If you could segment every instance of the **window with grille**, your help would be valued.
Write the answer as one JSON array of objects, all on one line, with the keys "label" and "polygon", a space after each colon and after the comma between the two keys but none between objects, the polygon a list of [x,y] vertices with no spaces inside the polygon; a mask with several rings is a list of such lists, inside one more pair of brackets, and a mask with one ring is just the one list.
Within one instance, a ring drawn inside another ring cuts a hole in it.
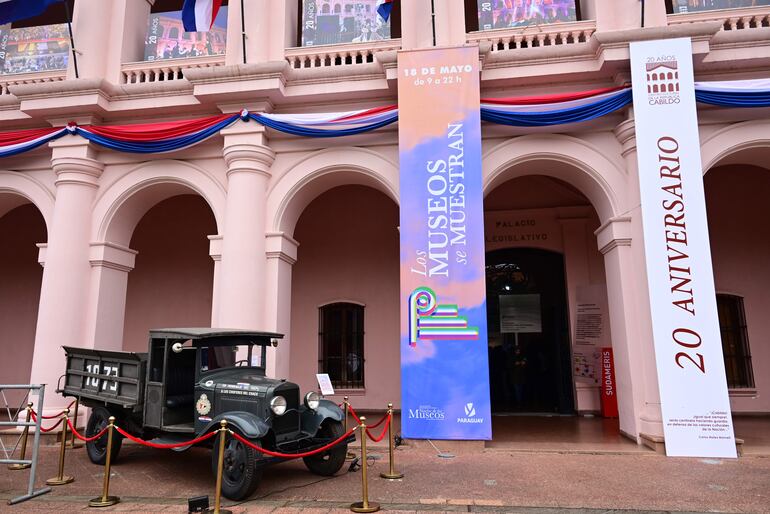
[{"label": "window with grille", "polygon": [[334,303],[319,308],[319,373],[328,373],[334,387],[342,389],[355,389],[364,387],[364,306],[348,303]]},{"label": "window with grille", "polygon": [[725,294],[717,294],[717,306],[728,387],[732,389],[743,388],[751,388],[755,386],[754,382],[747,330],[744,308],[743,298],[738,296]]}]

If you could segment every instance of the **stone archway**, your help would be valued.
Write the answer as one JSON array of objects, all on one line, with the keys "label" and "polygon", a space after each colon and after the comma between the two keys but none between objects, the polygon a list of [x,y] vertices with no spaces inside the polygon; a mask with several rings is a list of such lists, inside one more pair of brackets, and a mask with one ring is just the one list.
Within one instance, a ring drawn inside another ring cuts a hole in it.
[{"label": "stone archway", "polygon": [[[0,256],[0,324],[4,328],[0,332],[0,373],[4,383],[29,384],[33,357],[43,269],[38,261],[40,244],[44,245],[47,239],[47,225],[43,215],[37,205],[19,191],[0,186],[0,239],[4,250]],[[6,391],[8,402],[14,403],[22,400],[21,392]]]}]

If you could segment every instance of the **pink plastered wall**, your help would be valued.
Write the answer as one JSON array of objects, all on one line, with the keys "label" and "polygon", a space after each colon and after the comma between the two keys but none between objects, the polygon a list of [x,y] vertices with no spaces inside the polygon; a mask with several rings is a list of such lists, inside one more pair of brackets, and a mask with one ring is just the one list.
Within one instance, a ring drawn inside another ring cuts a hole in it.
[{"label": "pink plastered wall", "polygon": [[[293,266],[292,283],[291,332],[292,342],[290,379],[298,383],[302,391],[317,390],[315,375],[318,371],[318,307],[332,302],[351,301],[365,305],[364,325],[365,335],[365,391],[350,392],[351,402],[356,408],[384,409],[389,401],[398,407],[400,403],[399,326],[399,257],[398,208],[395,203],[380,192],[361,186],[343,186],[328,191],[310,203],[301,215],[294,234],[299,243],[297,263]],[[333,398],[341,401],[341,396]]]},{"label": "pink plastered wall", "polygon": [[758,167],[730,165],[709,170],[704,179],[716,292],[737,295],[743,297],[756,391],[756,395],[742,396],[731,395],[731,405],[734,412],[767,412],[770,408],[770,346],[770,318],[767,311],[770,300],[770,212],[767,202],[770,197],[770,170]]},{"label": "pink plastered wall", "polygon": [[[38,249],[35,244],[46,242],[46,229],[44,220],[34,205],[27,204],[15,208],[0,218],[0,240],[4,249],[0,254],[0,356],[0,384],[22,384],[29,383],[35,337],[35,333],[43,270],[38,261]],[[21,397],[17,394],[6,393],[10,402]]]},{"label": "pink plastered wall", "polygon": [[181,195],[162,201],[147,212],[137,225],[132,237],[130,247],[138,252],[135,267],[129,274],[127,291],[123,346],[124,350],[147,352],[148,329],[175,327],[210,326],[211,320],[214,264],[209,254],[209,241],[206,236],[216,233],[216,224],[210,208],[201,197],[193,195]]}]

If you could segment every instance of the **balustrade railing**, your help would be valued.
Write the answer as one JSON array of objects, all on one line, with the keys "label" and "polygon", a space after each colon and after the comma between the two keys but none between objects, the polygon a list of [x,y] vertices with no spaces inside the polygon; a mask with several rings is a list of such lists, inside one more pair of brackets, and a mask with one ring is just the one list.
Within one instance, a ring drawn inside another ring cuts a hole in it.
[{"label": "balustrade railing", "polygon": [[765,27],[770,27],[770,6],[762,6],[737,9],[672,14],[668,15],[668,25],[674,25],[707,21],[718,21],[722,22],[722,27],[724,31],[731,31],[753,29]]},{"label": "balustrade railing", "polygon": [[393,51],[401,49],[401,39],[390,39],[386,40],[356,43],[289,48],[285,50],[285,57],[292,69],[325,68],[371,63],[375,62],[375,55],[380,52]]},{"label": "balustrade railing", "polygon": [[577,22],[559,23],[512,28],[487,30],[468,33],[466,39],[468,43],[481,43],[486,42],[490,43],[492,52],[526,48],[571,45],[588,42],[596,29],[595,20]]},{"label": "balustrade railing", "polygon": [[225,59],[224,55],[214,55],[216,56],[195,57],[176,59],[168,59],[130,63],[123,64],[121,70],[123,84],[133,84],[183,80],[185,70],[191,69],[215,67],[224,65]]},{"label": "balustrade railing", "polygon": [[48,82],[56,82],[65,80],[66,76],[66,70],[57,70],[55,71],[4,75],[0,75],[0,95],[8,95],[12,94],[9,89],[10,86],[26,84],[32,84]]}]

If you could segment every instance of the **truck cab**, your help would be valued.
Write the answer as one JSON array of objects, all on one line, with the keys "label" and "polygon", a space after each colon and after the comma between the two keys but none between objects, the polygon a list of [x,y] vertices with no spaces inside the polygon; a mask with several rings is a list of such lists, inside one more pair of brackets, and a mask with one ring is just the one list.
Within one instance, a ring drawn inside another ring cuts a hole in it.
[{"label": "truck cab", "polygon": [[[267,349],[278,344],[281,334],[217,328],[151,329],[147,353],[122,352],[66,347],[67,365],[62,394],[79,398],[81,403],[93,409],[86,427],[86,436],[98,434],[107,424],[110,416],[114,416],[117,424],[132,435],[158,443],[185,442],[215,430],[222,419],[227,419],[229,427],[254,444],[283,454],[299,453],[318,448],[345,435],[342,426],[344,414],[337,405],[310,391],[302,399],[298,385],[283,379],[265,377]],[[263,466],[287,459],[269,458],[231,437],[226,446],[222,492],[229,498],[240,501],[256,489]],[[343,465],[349,440],[321,454],[304,459],[308,468],[317,474],[328,475],[336,473]],[[88,455],[94,463],[103,463],[106,457],[106,436],[87,444]],[[121,440],[119,436],[113,444],[112,459],[117,457]],[[216,462],[218,450],[215,445],[212,452],[212,470]]]}]

